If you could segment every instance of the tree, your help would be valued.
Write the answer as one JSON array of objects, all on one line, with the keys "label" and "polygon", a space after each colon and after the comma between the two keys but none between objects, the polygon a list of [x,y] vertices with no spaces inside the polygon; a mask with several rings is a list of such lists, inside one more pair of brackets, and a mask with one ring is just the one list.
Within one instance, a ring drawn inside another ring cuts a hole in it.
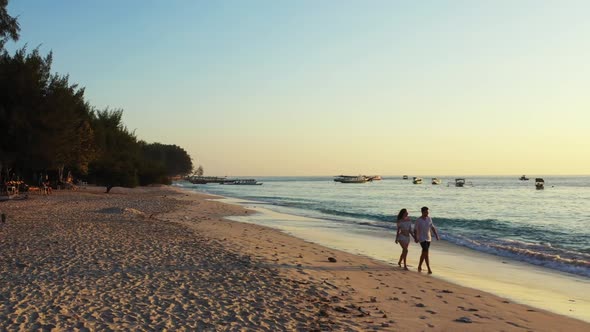
[{"label": "tree", "polygon": [[9,40],[17,41],[19,37],[20,27],[16,18],[9,15],[7,11],[8,0],[0,0],[0,50],[2,50],[6,42]]},{"label": "tree", "polygon": [[26,178],[35,178],[35,174],[45,173],[49,170],[58,170],[60,182],[66,168],[78,174],[86,174],[89,162],[95,157],[93,138],[94,134],[90,125],[91,117],[90,106],[84,101],[84,90],[75,84],[70,84],[68,76],[51,75],[52,53],[42,58],[37,48],[29,54],[25,48],[21,48],[12,57],[5,51],[0,56],[0,131],[3,136],[0,142],[0,163],[4,166],[16,169]]},{"label": "tree", "polygon": [[58,180],[62,181],[65,174],[71,172],[76,176],[88,176],[89,181],[105,185],[108,193],[114,186],[134,187],[139,184],[170,183],[170,176],[190,174],[193,167],[191,158],[185,150],[175,145],[149,144],[137,140],[134,132],[127,130],[122,121],[122,110],[110,110],[96,111],[85,100],[83,87],[70,83],[68,75],[51,74],[53,54],[42,56],[37,48],[30,52],[24,46],[11,55],[3,47],[8,40],[18,41],[20,29],[17,19],[7,14],[8,0],[0,0],[0,179],[15,177],[35,182],[49,172],[58,175]]},{"label": "tree", "polygon": [[141,141],[143,156],[146,160],[161,164],[165,169],[165,174],[170,177],[186,175],[191,173],[193,168],[192,160],[187,152],[179,146],[156,143],[149,144]]},{"label": "tree", "polygon": [[98,111],[94,113],[93,124],[97,149],[97,159],[90,163],[89,175],[97,184],[106,186],[107,194],[114,186],[134,187],[139,184],[139,180],[138,173],[140,165],[140,147],[134,133],[129,131],[122,123],[122,110],[112,110],[106,109],[103,111]]},{"label": "tree", "polygon": [[198,169],[196,170],[195,174],[200,177],[201,176],[203,176],[204,172],[202,165],[199,165]]}]

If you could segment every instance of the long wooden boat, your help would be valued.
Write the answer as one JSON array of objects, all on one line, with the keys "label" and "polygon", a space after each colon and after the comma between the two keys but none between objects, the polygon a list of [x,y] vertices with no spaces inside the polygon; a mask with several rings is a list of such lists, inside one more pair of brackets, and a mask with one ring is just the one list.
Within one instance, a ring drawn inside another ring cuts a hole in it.
[{"label": "long wooden boat", "polygon": [[258,182],[254,179],[234,179],[232,180],[226,180],[220,183],[220,184],[225,185],[261,185],[264,183]]},{"label": "long wooden boat", "polygon": [[187,178],[188,181],[194,184],[198,184],[217,183],[221,183],[227,180],[227,178],[225,177],[210,177],[196,176],[192,176]]}]

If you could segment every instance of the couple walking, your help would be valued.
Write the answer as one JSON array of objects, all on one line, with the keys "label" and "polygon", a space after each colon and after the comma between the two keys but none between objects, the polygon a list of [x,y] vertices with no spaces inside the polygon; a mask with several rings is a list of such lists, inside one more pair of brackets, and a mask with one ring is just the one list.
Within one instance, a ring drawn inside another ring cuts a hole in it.
[{"label": "couple walking", "polygon": [[402,252],[397,265],[401,266],[403,260],[404,270],[408,270],[406,261],[408,252],[408,248],[411,236],[417,243],[419,242],[422,248],[421,254],[418,267],[418,271],[421,272],[423,262],[426,262],[427,269],[429,274],[433,274],[429,263],[429,251],[430,243],[432,239],[431,232],[435,235],[436,239],[439,240],[439,236],[436,229],[433,224],[432,220],[429,216],[429,211],[428,207],[422,207],[421,210],[422,216],[416,219],[415,227],[413,225],[406,208],[401,209],[397,218],[397,230],[395,243],[399,243],[402,248]]}]

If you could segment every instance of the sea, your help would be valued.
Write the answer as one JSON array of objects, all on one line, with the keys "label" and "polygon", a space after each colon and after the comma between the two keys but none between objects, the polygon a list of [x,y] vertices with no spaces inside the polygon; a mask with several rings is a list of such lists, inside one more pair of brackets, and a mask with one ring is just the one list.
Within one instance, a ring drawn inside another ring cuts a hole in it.
[{"label": "sea", "polygon": [[[185,190],[201,192],[219,196],[216,200],[239,205],[257,212],[228,218],[239,222],[252,223],[273,228],[313,243],[382,261],[396,269],[401,249],[394,241],[396,227],[395,220],[400,209],[407,208],[413,221],[420,216],[420,208],[426,205],[442,240],[432,242],[430,257],[434,277],[460,285],[485,291],[513,301],[582,320],[590,323],[590,176],[543,176],[546,186],[541,190],[536,190],[534,177],[522,182],[518,176],[467,176],[465,187],[455,187],[455,176],[439,177],[443,182],[439,185],[432,185],[429,176],[423,176],[423,184],[415,184],[399,176],[383,176],[381,181],[352,184],[337,183],[330,177],[261,177],[255,178],[264,185],[224,185],[216,184],[196,185],[183,181],[173,184]],[[409,247],[408,264],[410,271],[416,271],[420,247],[412,242]]]},{"label": "sea", "polygon": [[466,178],[467,186],[455,187],[455,177],[441,177],[442,184],[432,185],[429,177],[423,176],[424,184],[413,184],[411,180],[405,180],[400,176],[385,176],[381,181],[353,184],[334,183],[333,177],[259,177],[260,186],[221,185],[217,184],[195,185],[188,182],[177,182],[177,186],[191,190],[249,201],[273,211],[310,218],[316,222],[347,229],[351,232],[384,231],[395,232],[395,218],[401,208],[407,208],[413,220],[420,216],[420,208],[426,205],[442,239],[458,246],[570,274],[590,278],[590,176],[544,176],[545,190],[536,190],[534,177],[527,181],[519,180],[518,176],[475,176]]}]

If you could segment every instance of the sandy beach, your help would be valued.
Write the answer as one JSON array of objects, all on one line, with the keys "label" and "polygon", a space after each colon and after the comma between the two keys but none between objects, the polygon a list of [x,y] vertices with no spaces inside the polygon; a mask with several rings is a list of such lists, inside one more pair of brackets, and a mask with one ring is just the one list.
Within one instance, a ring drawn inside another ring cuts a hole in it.
[{"label": "sandy beach", "polygon": [[48,196],[32,195],[26,200],[0,202],[0,212],[8,214],[8,221],[0,228],[0,329],[5,330],[46,330],[67,331],[119,330],[278,331],[282,330],[389,331],[404,329],[410,331],[581,331],[590,329],[589,323],[515,303],[479,290],[459,286],[413,271],[408,271],[364,257],[319,246],[266,227],[227,220],[227,216],[254,213],[239,206],[208,200],[211,196],[185,192],[169,187],[126,189],[116,188],[109,194],[103,194],[104,188],[89,188],[77,191],[57,191]]}]

